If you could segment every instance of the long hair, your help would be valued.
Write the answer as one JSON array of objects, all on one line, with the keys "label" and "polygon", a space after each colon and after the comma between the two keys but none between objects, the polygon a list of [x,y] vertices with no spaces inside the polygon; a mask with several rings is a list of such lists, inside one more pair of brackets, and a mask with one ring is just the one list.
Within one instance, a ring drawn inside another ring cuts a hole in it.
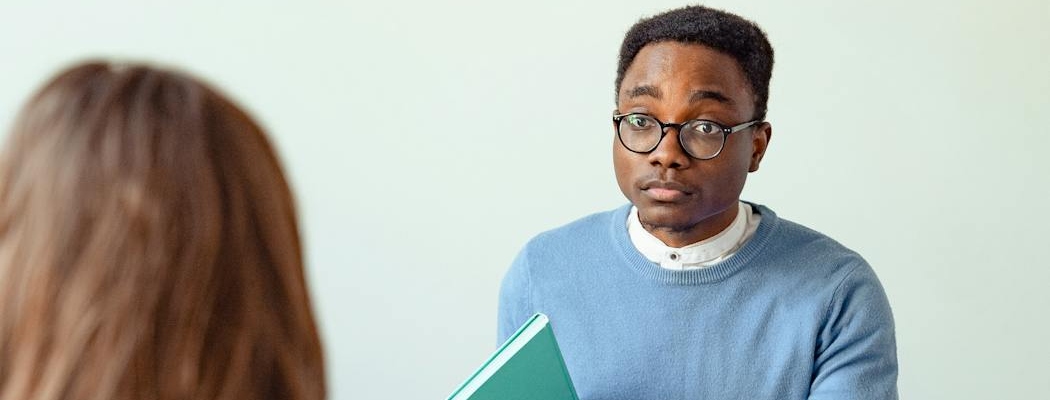
[{"label": "long hair", "polygon": [[186,75],[145,66],[90,62],[63,71],[32,97],[15,121],[0,159],[0,400],[165,399],[323,399],[325,392],[322,351],[306,287],[293,199],[279,163],[263,131],[248,115],[213,89]]}]

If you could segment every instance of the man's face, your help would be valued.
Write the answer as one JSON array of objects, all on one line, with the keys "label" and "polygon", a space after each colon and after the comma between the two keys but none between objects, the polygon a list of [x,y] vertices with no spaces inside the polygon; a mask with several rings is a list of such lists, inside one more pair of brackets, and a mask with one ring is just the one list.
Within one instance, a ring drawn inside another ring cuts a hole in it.
[{"label": "man's face", "polygon": [[[667,133],[656,149],[646,155],[627,150],[614,136],[614,166],[618,183],[622,192],[639,209],[639,218],[645,228],[669,246],[680,247],[711,237],[727,227],[735,217],[739,198],[748,172],[757,170],[771,133],[769,124],[764,123],[729,135],[720,154],[713,159],[701,160],[689,157],[679,145],[678,128],[667,128]],[[706,119],[728,128],[754,118],[754,96],[740,66],[732,57],[702,45],[673,42],[658,42],[643,47],[625,73],[619,92],[618,113],[646,113],[665,123],[679,123],[694,119]]]}]

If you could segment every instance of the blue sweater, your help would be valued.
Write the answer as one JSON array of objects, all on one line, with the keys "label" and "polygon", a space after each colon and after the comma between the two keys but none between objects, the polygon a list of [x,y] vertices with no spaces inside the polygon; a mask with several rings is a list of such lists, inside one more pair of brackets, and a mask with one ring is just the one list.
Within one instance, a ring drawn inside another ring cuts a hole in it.
[{"label": "blue sweater", "polygon": [[820,233],[781,218],[764,206],[754,206],[763,218],[754,235],[734,257],[702,270],[668,271],[645,259],[632,244],[625,228],[629,206],[593,215],[539,235],[526,245],[506,274],[500,292],[498,337],[501,344],[533,313],[542,312],[548,315],[580,399],[719,399],[897,399],[897,361],[892,315],[885,293],[872,269],[859,255]]}]

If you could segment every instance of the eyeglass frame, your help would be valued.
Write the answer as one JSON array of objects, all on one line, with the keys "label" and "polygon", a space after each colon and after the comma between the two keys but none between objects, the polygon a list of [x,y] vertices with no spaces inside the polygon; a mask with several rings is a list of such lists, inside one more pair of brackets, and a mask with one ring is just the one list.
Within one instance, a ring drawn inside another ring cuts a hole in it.
[{"label": "eyeglass frame", "polygon": [[[678,139],[679,145],[685,154],[692,158],[700,160],[708,160],[716,158],[721,154],[729,135],[754,126],[765,121],[758,119],[727,127],[717,122],[705,119],[693,119],[684,121],[681,123],[666,123],[651,115],[645,113],[635,112],[630,113],[616,114],[612,116],[617,137],[622,146],[629,151],[639,154],[647,154],[656,150],[659,146],[663,139],[667,134],[667,128],[674,127],[678,132]],[[721,130],[723,137],[720,147],[712,156],[705,158],[698,157],[692,154],[685,145],[683,141],[683,137],[681,128],[688,124],[693,123],[698,121],[710,123]],[[624,141],[621,134],[620,124],[623,119],[632,115],[640,115],[650,118],[660,126],[661,135],[657,142],[649,150],[641,151],[637,151],[630,148]]]}]

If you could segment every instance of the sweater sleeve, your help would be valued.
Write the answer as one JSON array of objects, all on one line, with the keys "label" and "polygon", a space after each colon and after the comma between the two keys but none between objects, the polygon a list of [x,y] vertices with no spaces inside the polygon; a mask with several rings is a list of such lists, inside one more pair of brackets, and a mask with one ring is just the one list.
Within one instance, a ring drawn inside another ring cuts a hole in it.
[{"label": "sweater sleeve", "polygon": [[503,279],[499,294],[497,340],[497,347],[506,341],[533,313],[530,294],[531,286],[530,272],[527,257],[527,246],[517,256]]},{"label": "sweater sleeve", "polygon": [[898,370],[893,318],[887,297],[873,270],[865,262],[861,261],[839,284],[828,307],[826,320],[818,336],[817,351],[809,398],[811,400],[869,400],[897,399],[897,376]]}]

